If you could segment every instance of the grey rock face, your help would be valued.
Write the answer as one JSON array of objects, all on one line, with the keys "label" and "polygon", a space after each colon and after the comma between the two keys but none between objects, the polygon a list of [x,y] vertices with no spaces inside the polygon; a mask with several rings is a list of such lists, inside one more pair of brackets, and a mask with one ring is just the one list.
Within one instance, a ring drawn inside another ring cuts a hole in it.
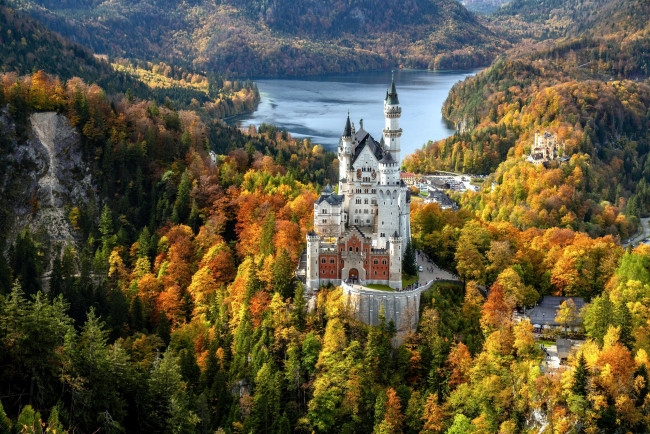
[{"label": "grey rock face", "polygon": [[52,241],[66,241],[75,239],[75,234],[66,217],[68,206],[85,203],[95,194],[89,168],[82,159],[79,136],[66,117],[55,112],[35,113],[30,116],[25,140],[17,140],[16,127],[11,118],[5,113],[0,113],[0,123],[5,134],[12,138],[11,151],[7,158],[9,169],[4,177],[0,176],[0,183],[3,199],[16,219],[11,230],[14,234],[27,225],[34,231],[41,230]]}]

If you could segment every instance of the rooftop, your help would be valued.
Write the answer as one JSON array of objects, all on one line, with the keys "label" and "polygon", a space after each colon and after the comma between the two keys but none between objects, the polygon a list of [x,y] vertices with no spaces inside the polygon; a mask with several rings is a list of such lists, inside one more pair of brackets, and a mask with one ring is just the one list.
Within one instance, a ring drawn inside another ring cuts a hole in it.
[{"label": "rooftop", "polygon": [[[565,301],[572,298],[577,308],[578,313],[586,304],[583,298],[579,297],[569,297],[545,296],[536,307],[526,312],[526,315],[534,326],[541,327],[547,324],[553,327],[557,327],[562,325],[554,321],[559,307]],[[575,326],[580,324],[582,320],[578,319],[571,325]]]}]

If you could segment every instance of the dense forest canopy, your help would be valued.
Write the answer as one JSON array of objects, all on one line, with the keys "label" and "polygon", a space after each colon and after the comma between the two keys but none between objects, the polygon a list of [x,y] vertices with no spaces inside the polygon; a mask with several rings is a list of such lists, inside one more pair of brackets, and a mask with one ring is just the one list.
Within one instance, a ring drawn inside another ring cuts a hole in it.
[{"label": "dense forest canopy", "polygon": [[[81,240],[54,247],[27,228],[16,235],[0,259],[0,388],[10,396],[1,398],[0,423],[4,429],[43,426],[50,430],[163,431],[289,432],[294,431],[415,432],[524,430],[535,427],[533,413],[558,426],[580,423],[593,429],[646,429],[645,389],[634,386],[647,382],[647,310],[629,308],[642,300],[650,283],[647,248],[625,253],[611,236],[592,238],[582,233],[560,228],[519,230],[509,223],[486,223],[465,210],[457,212],[414,203],[411,216],[414,242],[441,265],[455,269],[468,285],[439,284],[424,298],[419,326],[398,349],[391,346],[395,324],[364,325],[353,318],[339,289],[323,288],[308,313],[302,288],[291,279],[307,232],[312,226],[312,212],[318,186],[331,181],[332,155],[268,126],[226,138],[216,164],[207,159],[202,121],[146,101],[121,99],[110,104],[104,92],[77,79],[64,82],[39,72],[31,76],[3,75],[0,99],[17,126],[25,122],[33,111],[53,110],[65,115],[80,132],[80,145],[98,177],[99,203],[70,208],[69,218]],[[530,322],[514,322],[512,309],[532,305],[542,295],[581,296],[593,302],[584,315],[588,340],[580,357],[569,359],[574,369],[563,376],[537,368],[543,356],[535,342]],[[51,269],[46,290],[39,275]],[[6,146],[19,146],[24,138],[17,136]],[[491,287],[487,300],[479,288]],[[138,173],[138,184],[131,183],[132,173]]]},{"label": "dense forest canopy", "polygon": [[[593,235],[617,234],[624,238],[635,232],[637,218],[649,212],[647,184],[650,180],[650,134],[650,56],[647,20],[639,19],[647,8],[647,2],[626,2],[610,1],[599,4],[599,9],[580,9],[591,17],[589,30],[580,36],[516,51],[478,74],[453,87],[443,107],[443,117],[461,126],[462,132],[441,141],[429,144],[406,159],[404,165],[409,170],[429,172],[438,169],[461,171],[471,173],[494,173],[478,193],[465,195],[460,202],[485,220],[506,220],[522,228],[557,226],[583,230]],[[531,151],[535,133],[551,133],[564,143],[564,154],[570,161],[537,167],[523,161]]]},{"label": "dense forest canopy", "polygon": [[[33,18],[10,7],[2,0],[0,6],[0,55],[2,59],[0,71],[21,73],[44,70],[66,80],[77,76],[88,82],[97,84],[111,94],[120,93],[157,101],[161,105],[167,101],[182,109],[203,109],[205,114],[220,118],[251,111],[259,100],[259,94],[255,85],[247,80],[227,80],[224,76],[213,73],[208,74],[164,64],[156,64],[118,59],[112,66],[106,57],[97,56],[89,49],[77,43],[73,43],[48,29]],[[179,76],[179,80],[169,81],[170,75]]]},{"label": "dense forest canopy", "polygon": [[488,64],[502,43],[498,36],[489,30],[461,5],[454,0],[415,0],[406,2],[390,0],[379,7],[372,1],[325,1],[291,2],[282,0],[271,2],[251,1],[198,1],[170,2],[122,1],[110,2],[15,0],[14,4],[46,23],[50,28],[102,54],[179,64],[240,77],[290,75],[384,69],[398,65],[407,67],[437,69],[468,68]]},{"label": "dense forest canopy", "polygon": [[[78,43],[72,43],[0,0],[0,362],[0,433],[81,432],[330,432],[381,433],[645,432],[650,430],[649,363],[650,247],[622,248],[620,241],[636,232],[639,219],[650,213],[650,98],[647,2],[614,0],[567,2],[520,0],[479,21],[454,2],[416,0],[373,8],[371,2],[170,1],[29,0],[12,2]],[[219,118],[252,109],[258,97],[255,85],[216,72],[284,74],[384,67],[399,60],[403,66],[469,66],[488,60],[503,43],[486,29],[509,28],[506,38],[519,44],[482,73],[454,86],[442,112],[463,130],[406,158],[405,168],[423,173],[439,169],[491,174],[477,192],[454,196],[461,209],[445,209],[412,196],[412,245],[461,278],[457,283],[438,283],[422,295],[419,322],[397,346],[395,324],[380,314],[380,325],[370,327],[355,318],[341,289],[330,286],[307,294],[293,276],[313,225],[313,204],[324,185],[338,181],[336,155],[269,124],[243,130],[226,126]],[[91,187],[86,195],[39,194],[39,183],[59,159],[38,145],[43,114],[65,132],[64,156],[80,155],[71,176]],[[518,313],[535,305],[544,296],[582,297],[588,304],[579,313],[573,300],[563,302],[555,319],[565,327],[540,333]],[[536,132],[548,131],[563,141],[563,159],[536,166],[524,160]],[[582,344],[557,370],[546,363],[545,344],[562,335],[577,338]],[[59,225],[71,231],[66,240],[52,237]],[[566,330],[577,317],[583,322],[579,331]],[[112,56],[94,56],[81,42]],[[63,218],[48,221],[46,210],[58,212]]]}]

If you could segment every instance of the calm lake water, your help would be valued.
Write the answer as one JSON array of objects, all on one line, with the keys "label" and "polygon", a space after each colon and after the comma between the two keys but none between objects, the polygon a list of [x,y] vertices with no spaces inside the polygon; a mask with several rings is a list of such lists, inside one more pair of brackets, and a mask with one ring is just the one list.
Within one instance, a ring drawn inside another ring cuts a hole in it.
[{"label": "calm lake water", "polygon": [[[363,127],[378,141],[381,137],[381,131],[384,125],[383,100],[391,79],[391,71],[379,71],[347,74],[338,74],[289,79],[261,79],[256,81],[261,94],[261,102],[254,113],[233,119],[232,123],[245,127],[252,124],[258,126],[262,123],[269,123],[285,129],[295,137],[310,137],[313,143],[319,143],[329,150],[335,150],[344,128],[347,111],[358,130],[359,119],[363,119]],[[396,70],[395,81],[402,110],[401,125],[403,132],[401,144],[402,157],[423,146],[429,140],[439,140],[455,133],[444,122],[441,115],[442,106],[452,86],[466,77],[475,74],[479,70],[463,71],[440,71]]]}]

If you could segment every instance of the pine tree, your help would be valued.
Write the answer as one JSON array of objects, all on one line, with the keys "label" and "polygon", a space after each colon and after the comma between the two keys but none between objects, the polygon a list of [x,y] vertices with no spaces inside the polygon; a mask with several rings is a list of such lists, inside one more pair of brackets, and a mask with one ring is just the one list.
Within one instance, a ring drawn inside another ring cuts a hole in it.
[{"label": "pine tree", "polygon": [[140,297],[136,295],[132,298],[129,309],[129,325],[132,333],[135,332],[140,332],[144,330],[146,323],[145,319],[144,310]]},{"label": "pine tree", "polygon": [[188,170],[183,172],[178,188],[174,207],[172,220],[177,223],[181,223],[186,222],[189,216],[191,208],[190,197],[191,181]]},{"label": "pine tree", "polygon": [[107,260],[114,246],[115,241],[113,221],[112,213],[108,205],[109,204],[105,204],[102,210],[102,213],[100,219],[99,230],[101,235],[102,247],[102,260],[105,261]]},{"label": "pine tree", "polygon": [[613,316],[613,325],[620,327],[620,334],[619,341],[631,349],[635,340],[632,331],[632,316],[625,301],[624,301],[617,304],[614,309]]},{"label": "pine tree", "polygon": [[573,382],[571,388],[573,394],[585,397],[587,396],[587,389],[589,374],[589,370],[587,366],[584,354],[581,353],[576,367],[573,374]]},{"label": "pine tree", "polygon": [[292,318],[292,322],[296,328],[296,329],[300,331],[304,330],[305,325],[306,303],[304,296],[304,289],[301,283],[299,281],[296,285],[296,289],[293,298],[293,309],[291,314]]},{"label": "pine tree", "polygon": [[9,293],[11,289],[12,275],[12,271],[8,264],[6,259],[3,253],[3,249],[0,243],[0,295]]},{"label": "pine tree", "polygon": [[17,238],[14,244],[10,250],[10,265],[14,272],[14,276],[20,283],[22,290],[27,294],[34,294],[42,289],[41,280],[42,267],[39,258],[39,251],[28,229],[25,229]]},{"label": "pine tree", "polygon": [[271,363],[264,363],[258,372],[255,378],[255,390],[251,415],[252,423],[255,432],[270,432],[271,426],[278,416],[280,408],[280,403],[281,391],[277,373],[273,368]]},{"label": "pine tree", "polygon": [[283,298],[288,298],[292,296],[294,286],[293,275],[293,270],[294,266],[290,256],[286,249],[282,249],[282,252],[277,257],[273,265],[272,286],[274,291],[279,292]]},{"label": "pine tree", "polygon": [[417,276],[417,265],[415,253],[412,243],[412,240],[409,238],[405,249],[403,263],[403,273],[409,276]]}]

